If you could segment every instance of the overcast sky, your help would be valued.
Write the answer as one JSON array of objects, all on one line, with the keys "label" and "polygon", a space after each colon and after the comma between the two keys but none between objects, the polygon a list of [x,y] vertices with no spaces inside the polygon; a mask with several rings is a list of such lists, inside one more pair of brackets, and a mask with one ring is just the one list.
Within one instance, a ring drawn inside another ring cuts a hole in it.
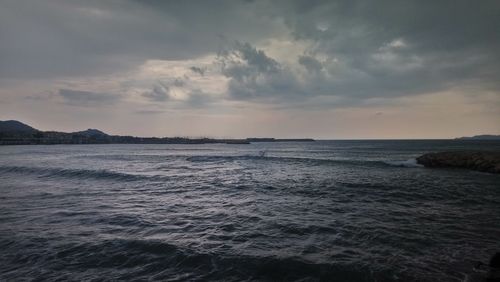
[{"label": "overcast sky", "polygon": [[267,136],[278,137],[308,137],[329,139],[360,138],[443,138],[480,134],[500,134],[500,0],[379,1],[234,1],[201,1],[98,0],[92,1],[0,0],[0,120],[16,119],[42,130],[76,131],[88,128],[97,128],[111,134],[150,136],[235,137]]}]

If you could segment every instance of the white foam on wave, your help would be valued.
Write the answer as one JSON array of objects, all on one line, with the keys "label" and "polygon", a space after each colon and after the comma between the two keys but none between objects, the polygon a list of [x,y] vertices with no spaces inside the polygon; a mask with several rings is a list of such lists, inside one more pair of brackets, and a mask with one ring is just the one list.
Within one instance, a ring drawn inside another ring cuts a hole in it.
[{"label": "white foam on wave", "polygon": [[423,167],[423,165],[418,164],[416,159],[415,158],[411,158],[413,159],[394,161],[384,161],[384,163],[385,163],[392,166],[405,167]]}]

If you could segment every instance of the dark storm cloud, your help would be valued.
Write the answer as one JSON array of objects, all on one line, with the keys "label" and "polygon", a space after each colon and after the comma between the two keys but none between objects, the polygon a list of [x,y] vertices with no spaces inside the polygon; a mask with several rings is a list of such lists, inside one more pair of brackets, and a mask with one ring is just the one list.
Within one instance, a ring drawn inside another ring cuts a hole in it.
[{"label": "dark storm cloud", "polygon": [[266,55],[264,51],[257,49],[248,43],[244,43],[236,42],[231,50],[225,50],[219,53],[218,60],[221,67],[221,73],[230,79],[228,87],[229,94],[232,98],[245,100],[254,99],[268,99],[275,100],[284,94],[296,95],[301,93],[300,89],[300,85],[296,83],[294,75],[290,71],[275,60]]},{"label": "dark storm cloud", "polygon": [[0,3],[0,59],[0,78],[45,78],[65,76],[96,75],[118,71],[134,67],[149,59],[182,60],[216,52],[221,44],[221,37],[244,37],[248,40],[255,40],[271,35],[276,29],[271,18],[262,18],[255,23],[255,4],[233,1],[126,1],[71,1],[53,0],[27,1],[7,0]]},{"label": "dark storm cloud", "polygon": [[236,42],[235,47],[233,51],[233,55],[247,62],[248,67],[254,69],[259,72],[264,73],[270,73],[277,72],[280,66],[275,60],[267,56],[263,50],[259,50],[252,46],[248,43],[244,43]]},{"label": "dark storm cloud", "polygon": [[[500,1],[440,1],[433,3],[418,1],[341,1],[299,1],[282,3],[283,10],[281,14],[296,40],[304,40],[312,44],[307,54],[299,57],[298,62],[310,72],[306,74],[289,72],[286,67],[277,68],[277,72],[266,72],[252,67],[251,58],[242,56],[243,64],[237,64],[225,69],[225,75],[231,78],[229,89],[234,99],[256,99],[280,96],[282,101],[301,97],[305,99],[317,96],[338,96],[348,104],[368,98],[386,98],[427,93],[468,86],[480,91],[500,91],[500,26],[497,21],[500,14]],[[326,59],[321,63],[313,54],[322,55]],[[241,45],[234,48],[241,53]],[[274,60],[267,56],[266,60]]]},{"label": "dark storm cloud", "polygon": [[254,79],[256,75],[277,73],[281,67],[279,63],[265,54],[262,50],[258,50],[248,43],[244,43],[236,42],[231,50],[224,50],[219,53],[218,59],[222,66],[221,70],[224,75],[239,81],[246,81]]},{"label": "dark storm cloud", "polygon": [[329,65],[329,72],[337,82],[332,84],[332,90],[339,94],[388,96],[409,94],[440,90],[451,86],[472,83],[487,89],[499,90],[500,56],[500,26],[497,19],[500,14],[500,1],[448,1],[444,0],[431,3],[419,1],[315,1],[305,7],[303,2],[296,2],[284,16],[296,39],[312,40],[316,43],[314,51],[337,59],[338,63]]},{"label": "dark storm cloud", "polygon": [[74,90],[68,89],[61,89],[57,92],[64,100],[64,102],[70,105],[77,106],[102,106],[115,104],[117,102],[121,99],[121,96],[113,94],[105,93],[99,93],[87,91]]},{"label": "dark storm cloud", "polygon": [[[325,96],[336,96],[349,103],[375,97],[388,98],[426,93],[465,86],[481,91],[500,92],[500,26],[498,22],[500,14],[500,2],[493,0],[474,1],[454,0],[427,1],[407,0],[356,1],[352,0],[320,1],[131,1],[66,1],[50,0],[30,2],[7,0],[0,2],[0,78],[29,79],[33,78],[98,75],[133,68],[150,59],[176,60],[193,59],[222,50],[219,54],[220,72],[229,79],[228,92],[230,99],[252,100],[265,99],[283,103]],[[301,72],[256,47],[272,40],[283,39],[296,43],[301,42],[309,46],[302,55],[291,60],[307,71]],[[160,102],[168,99],[168,90],[153,90],[143,95],[151,100]],[[191,71],[207,77],[202,68],[192,66]]]}]

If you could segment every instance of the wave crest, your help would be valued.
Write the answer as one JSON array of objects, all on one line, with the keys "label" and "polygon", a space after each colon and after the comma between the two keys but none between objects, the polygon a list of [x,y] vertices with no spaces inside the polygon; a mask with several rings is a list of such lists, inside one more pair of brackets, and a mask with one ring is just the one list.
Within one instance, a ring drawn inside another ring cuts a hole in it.
[{"label": "wave crest", "polygon": [[422,165],[418,164],[416,159],[412,158],[414,159],[403,160],[395,161],[387,161],[383,162],[391,166],[406,167],[423,167]]},{"label": "wave crest", "polygon": [[32,174],[42,178],[54,178],[58,177],[67,178],[94,179],[103,179],[116,180],[135,181],[150,177],[139,175],[135,175],[123,173],[104,170],[95,170],[77,169],[55,168],[27,167],[19,166],[0,166],[0,172],[5,173],[28,174]]}]

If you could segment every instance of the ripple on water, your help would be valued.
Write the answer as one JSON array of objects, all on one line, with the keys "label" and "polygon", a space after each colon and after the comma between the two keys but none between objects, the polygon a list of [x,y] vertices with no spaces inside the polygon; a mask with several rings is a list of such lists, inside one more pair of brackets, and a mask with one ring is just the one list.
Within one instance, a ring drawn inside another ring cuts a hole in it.
[{"label": "ripple on water", "polygon": [[484,261],[497,249],[500,236],[500,195],[498,175],[471,173],[459,170],[435,170],[412,166],[410,161],[422,150],[457,145],[431,142],[333,141],[302,144],[254,144],[246,146],[207,145],[199,148],[169,145],[91,146],[61,146],[0,148],[0,280],[40,279],[45,280],[119,280],[240,281],[245,280],[292,281],[462,281],[475,261]]}]

